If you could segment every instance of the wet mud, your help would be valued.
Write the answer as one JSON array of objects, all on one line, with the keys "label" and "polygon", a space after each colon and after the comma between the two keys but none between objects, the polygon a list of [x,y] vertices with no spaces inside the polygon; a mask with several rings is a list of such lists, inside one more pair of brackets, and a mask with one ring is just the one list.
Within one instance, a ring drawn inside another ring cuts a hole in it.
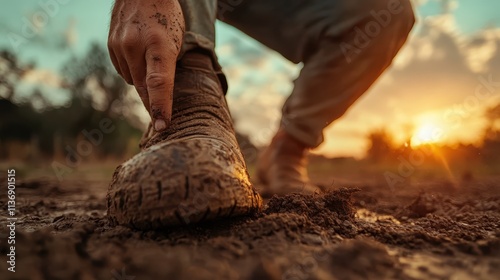
[{"label": "wet mud", "polygon": [[[62,182],[47,180],[20,181],[17,187],[16,273],[8,272],[6,264],[9,245],[5,242],[8,230],[4,227],[0,232],[2,241],[0,245],[1,279],[280,279],[497,279],[500,274],[500,179],[491,179],[451,188],[448,184],[436,182],[394,190],[377,184],[361,186],[332,186],[328,192],[315,195],[292,194],[284,197],[274,197],[267,201],[262,213],[252,216],[187,227],[165,229],[160,231],[141,231],[119,226],[112,226],[106,217],[106,197],[107,182],[94,181]],[[6,209],[6,197],[1,197],[0,204],[1,209]]]}]

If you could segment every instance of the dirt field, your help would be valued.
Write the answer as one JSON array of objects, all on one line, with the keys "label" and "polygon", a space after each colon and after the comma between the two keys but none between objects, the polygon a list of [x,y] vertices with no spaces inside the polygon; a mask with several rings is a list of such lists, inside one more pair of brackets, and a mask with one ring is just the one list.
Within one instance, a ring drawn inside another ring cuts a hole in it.
[{"label": "dirt field", "polygon": [[[147,279],[500,279],[500,178],[487,179],[454,185],[441,182],[429,182],[422,185],[392,190],[378,183],[350,186],[331,185],[329,193],[313,196],[290,195],[282,198],[271,198],[260,215],[192,227],[145,232],[110,225],[106,217],[105,200],[107,181],[63,181],[34,179],[17,182],[17,199],[18,217],[16,241],[16,273],[7,272],[6,257],[8,250],[6,228],[2,225],[0,279],[114,279],[118,280]],[[6,196],[2,194],[0,203],[1,209],[6,209]]]}]

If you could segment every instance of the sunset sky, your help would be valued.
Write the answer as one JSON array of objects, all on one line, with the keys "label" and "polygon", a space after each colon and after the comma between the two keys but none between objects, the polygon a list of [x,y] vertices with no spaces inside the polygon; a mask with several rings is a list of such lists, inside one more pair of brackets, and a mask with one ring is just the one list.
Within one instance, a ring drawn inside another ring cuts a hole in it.
[{"label": "sunset sky", "polygon": [[[415,1],[418,22],[408,43],[397,57],[392,67],[351,109],[347,114],[325,131],[326,141],[317,152],[332,156],[363,156],[367,146],[366,135],[374,129],[385,127],[401,142],[412,137],[414,142],[464,142],[473,143],[482,136],[481,132],[487,124],[483,115],[484,109],[500,101],[500,0]],[[258,144],[265,144],[272,135],[280,116],[280,108],[292,87],[292,80],[297,76],[301,66],[292,64],[229,26],[217,23],[217,51],[230,83],[228,101],[238,129],[247,134]],[[49,21],[46,26],[39,26],[38,33],[15,50],[23,61],[35,61],[39,69],[27,78],[20,91],[27,94],[33,86],[42,86],[46,95],[56,103],[64,101],[65,92],[57,88],[61,66],[71,55],[83,55],[92,41],[106,43],[111,0],[69,0]],[[8,34],[20,34],[26,21],[42,8],[38,4],[47,0],[11,1],[0,12],[0,49],[13,49]]]}]

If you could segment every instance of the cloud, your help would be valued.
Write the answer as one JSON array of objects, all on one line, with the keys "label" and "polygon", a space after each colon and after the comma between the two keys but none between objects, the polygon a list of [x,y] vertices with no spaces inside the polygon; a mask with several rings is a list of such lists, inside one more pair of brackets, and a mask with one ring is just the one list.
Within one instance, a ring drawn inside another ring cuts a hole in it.
[{"label": "cloud", "polygon": [[[491,98],[473,103],[476,88],[481,84],[480,77],[486,77],[490,74],[496,75],[495,81],[500,80],[500,30],[491,27],[471,35],[466,35],[459,31],[453,12],[458,6],[458,1],[437,1],[442,3],[443,14],[420,19],[408,43],[395,60],[393,65],[343,118],[337,121],[325,131],[326,141],[317,152],[332,156],[363,156],[367,146],[365,136],[372,130],[385,126],[401,142],[410,137],[413,129],[430,119],[449,127],[457,127],[443,120],[450,111],[459,117],[460,129],[450,128],[445,131],[447,138],[454,141],[474,142],[481,133],[484,125],[482,110],[493,102]],[[265,49],[252,46],[239,37],[228,41],[218,49],[220,57],[230,82],[229,103],[233,114],[237,120],[237,129],[255,138],[263,145],[269,140],[279,120],[281,106],[293,86],[292,81],[298,74],[300,67],[287,62],[273,52]],[[425,4],[429,1],[413,1],[416,6]]]},{"label": "cloud", "polygon": [[281,116],[281,106],[285,100],[285,96],[274,94],[268,94],[265,92],[254,94],[246,94],[239,96],[228,96],[227,100],[233,117],[236,129],[243,134],[248,135],[251,141],[258,146],[262,146],[267,144],[277,130]]},{"label": "cloud", "polygon": [[78,40],[78,35],[76,25],[76,19],[73,18],[69,20],[67,28],[64,31],[62,35],[62,45],[64,46],[71,47],[75,46]]},{"label": "cloud", "polygon": [[470,36],[462,35],[456,26],[455,18],[449,13],[420,20],[418,31],[412,37],[396,59],[393,66],[377,83],[369,92],[365,94],[347,115],[327,130],[327,140],[319,152],[338,155],[343,151],[339,143],[356,143],[358,148],[353,150],[355,155],[362,156],[362,147],[366,146],[366,142],[351,131],[366,132],[378,127],[386,127],[401,143],[411,135],[413,129],[426,122],[434,122],[443,126],[444,139],[450,141],[475,142],[480,137],[485,124],[483,110],[497,100],[495,97],[483,99],[477,98],[476,91],[484,78],[491,74],[498,73],[500,53],[498,38],[499,30],[484,30]]},{"label": "cloud", "polygon": [[476,72],[494,72],[499,70],[500,66],[500,28],[489,27],[476,33],[469,37],[464,48],[467,56],[468,62],[472,69]]},{"label": "cloud", "polygon": [[412,1],[414,7],[418,7],[427,3],[429,1],[427,0],[411,0],[411,3]]},{"label": "cloud", "polygon": [[450,14],[455,10],[458,8],[459,4],[458,5],[458,0],[439,0],[440,3],[441,1],[442,10],[444,14]]},{"label": "cloud", "polygon": [[230,36],[223,42],[218,45],[217,50],[219,61],[229,82],[229,90],[227,96],[228,103],[234,120],[236,129],[242,133],[247,134],[253,143],[261,146],[267,144],[278,128],[281,116],[281,108],[286,98],[293,89],[292,81],[297,77],[301,67],[285,60],[274,52],[238,32],[229,32]]},{"label": "cloud", "polygon": [[47,86],[55,88],[61,87],[62,83],[62,80],[60,76],[56,73],[50,70],[45,69],[33,68],[35,69],[31,70],[24,75],[23,80],[24,82],[34,84],[38,84]]}]

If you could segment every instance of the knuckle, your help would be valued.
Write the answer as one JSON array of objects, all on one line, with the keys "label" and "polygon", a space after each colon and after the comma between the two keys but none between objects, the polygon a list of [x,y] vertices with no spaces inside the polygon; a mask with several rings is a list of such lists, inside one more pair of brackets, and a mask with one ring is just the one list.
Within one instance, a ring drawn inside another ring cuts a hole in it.
[{"label": "knuckle", "polygon": [[146,75],[146,84],[148,89],[163,89],[167,87],[168,85],[167,79],[166,75],[159,73],[151,73]]},{"label": "knuckle", "polygon": [[151,32],[151,33],[147,35],[145,42],[147,43],[145,44],[151,46],[155,46],[162,45],[165,41],[165,36],[162,34],[155,32]]},{"label": "knuckle", "polygon": [[136,36],[131,35],[127,35],[122,38],[121,43],[122,48],[127,52],[131,52],[136,50],[140,42],[138,41]]},{"label": "knuckle", "polygon": [[170,38],[169,36],[165,36],[165,34],[161,33],[154,32],[150,32],[145,38],[144,43],[147,49],[155,53],[159,53],[160,51],[162,57],[165,56],[177,56],[180,50],[180,45],[182,44],[182,40]]},{"label": "knuckle", "polygon": [[114,32],[109,34],[107,44],[108,48],[118,51],[128,51],[137,49],[137,48],[141,42],[138,32],[130,28],[128,29],[124,29],[118,32]]}]

